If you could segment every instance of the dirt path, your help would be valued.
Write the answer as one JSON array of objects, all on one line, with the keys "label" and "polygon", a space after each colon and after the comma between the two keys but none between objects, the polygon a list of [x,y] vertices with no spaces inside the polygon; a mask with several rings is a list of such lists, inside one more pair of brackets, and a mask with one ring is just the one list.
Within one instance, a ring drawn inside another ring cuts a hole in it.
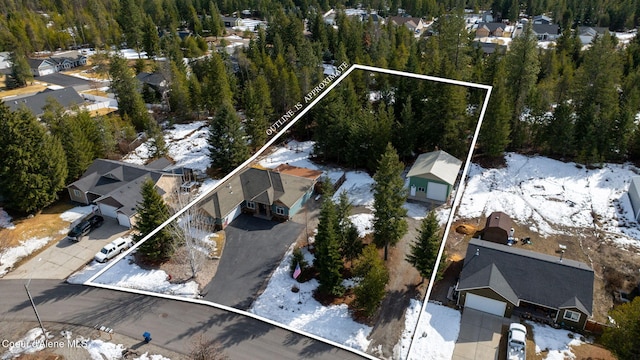
[{"label": "dirt path", "polygon": [[421,280],[418,272],[404,258],[409,251],[410,245],[417,237],[420,221],[411,218],[407,218],[409,230],[396,246],[390,249],[387,263],[390,273],[390,279],[387,285],[387,295],[383,300],[379,312],[373,320],[374,326],[370,336],[371,342],[367,352],[384,359],[392,359],[394,348],[398,342],[404,328],[405,319],[404,314],[412,298],[422,297],[424,293],[424,286],[417,286]]}]

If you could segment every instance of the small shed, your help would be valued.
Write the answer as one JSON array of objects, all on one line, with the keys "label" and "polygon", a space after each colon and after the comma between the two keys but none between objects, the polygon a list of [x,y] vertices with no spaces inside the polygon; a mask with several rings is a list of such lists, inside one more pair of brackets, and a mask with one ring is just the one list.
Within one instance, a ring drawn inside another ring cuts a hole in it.
[{"label": "small shed", "polygon": [[512,225],[512,221],[510,217],[503,212],[493,212],[487,218],[485,227],[482,232],[482,239],[484,240],[502,244],[507,244],[509,237],[513,235],[511,233]]},{"label": "small shed", "polygon": [[632,177],[628,191],[628,195],[630,200],[633,211],[634,219],[639,222],[640,218],[640,176]]},{"label": "small shed", "polygon": [[409,199],[413,200],[429,202],[444,202],[448,199],[463,162],[442,150],[437,151],[421,154],[416,160],[407,175],[409,182]]}]

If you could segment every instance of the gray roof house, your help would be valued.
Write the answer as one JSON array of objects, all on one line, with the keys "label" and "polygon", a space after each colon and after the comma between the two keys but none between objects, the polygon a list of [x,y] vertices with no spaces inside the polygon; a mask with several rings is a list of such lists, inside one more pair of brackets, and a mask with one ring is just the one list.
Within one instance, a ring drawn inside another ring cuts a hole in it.
[{"label": "gray roof house", "polygon": [[594,271],[584,263],[493,243],[473,238],[469,243],[459,281],[455,288],[459,292],[458,305],[501,316],[508,317],[519,315],[525,318],[532,318],[553,325],[576,329],[583,329],[593,309]]},{"label": "gray roof house", "polygon": [[533,17],[533,24],[551,24],[553,23],[553,19],[545,15],[537,15]]},{"label": "gray roof house", "polygon": [[604,27],[597,27],[579,26],[577,29],[580,40],[583,45],[588,45],[592,43],[596,36],[601,36],[608,32],[608,28]]},{"label": "gray roof house", "polygon": [[628,191],[628,195],[630,200],[633,211],[634,219],[639,222],[640,216],[640,176],[635,176],[631,178],[631,179]]},{"label": "gray roof house", "polygon": [[463,162],[442,150],[420,154],[407,174],[409,181],[409,195],[407,199],[426,202],[445,202],[448,198],[457,179],[462,163]]},{"label": "gray roof house", "polygon": [[42,76],[52,74],[57,72],[56,63],[49,59],[36,59],[29,58],[27,61],[34,76]]},{"label": "gray roof house", "polygon": [[143,166],[104,159],[96,159],[85,172],[80,179],[68,185],[67,187],[71,200],[83,204],[97,204],[102,215],[116,219],[120,225],[130,228],[135,222],[137,204],[142,201],[141,188],[145,180],[150,179],[155,183],[158,193],[167,198],[176,187],[180,185],[182,178],[182,174],[172,174]]},{"label": "gray roof house", "polygon": [[532,30],[538,40],[543,41],[549,41],[556,40],[560,34],[560,29],[559,25],[555,24],[538,24],[534,23],[532,26]]},{"label": "gray roof house", "polygon": [[288,165],[282,165],[275,169],[247,168],[238,175],[233,177],[219,187],[200,204],[200,214],[208,218],[206,222],[216,228],[224,228],[241,213],[250,213],[256,216],[276,220],[287,220],[300,210],[304,204],[313,195],[314,187],[322,172]]},{"label": "gray roof house", "polygon": [[389,23],[398,26],[404,25],[406,27],[417,36],[421,34],[426,26],[425,22],[420,18],[413,17],[393,16],[388,19]]},{"label": "gray roof house", "polygon": [[80,106],[84,104],[84,100],[76,91],[73,87],[66,87],[66,88],[55,90],[48,89],[33,95],[18,97],[5,98],[4,102],[12,111],[16,111],[22,107],[26,108],[28,110],[36,117],[40,117],[44,112],[44,107],[46,106],[49,99],[53,99],[66,109],[76,105]]}]

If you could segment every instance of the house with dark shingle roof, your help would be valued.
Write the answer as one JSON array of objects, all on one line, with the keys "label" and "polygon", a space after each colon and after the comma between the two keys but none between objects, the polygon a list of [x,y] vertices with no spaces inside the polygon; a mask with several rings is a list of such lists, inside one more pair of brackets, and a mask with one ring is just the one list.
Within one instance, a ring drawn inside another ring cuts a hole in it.
[{"label": "house with dark shingle roof", "polygon": [[101,215],[116,219],[120,225],[131,228],[134,224],[138,204],[142,201],[141,188],[145,180],[150,179],[155,183],[157,192],[166,199],[182,181],[182,175],[170,173],[139,165],[104,159],[96,159],[85,172],[80,179],[67,186],[71,200],[83,204],[97,204]]},{"label": "house with dark shingle roof", "polygon": [[286,165],[282,165],[276,169],[248,168],[230,179],[220,186],[200,204],[200,214],[209,219],[205,222],[217,228],[224,228],[241,213],[249,213],[264,218],[276,220],[287,220],[301,210],[303,205],[313,194],[315,184],[323,172],[319,171]]},{"label": "house with dark shingle roof", "polygon": [[43,76],[51,74],[57,72],[56,64],[52,60],[48,59],[36,59],[28,58],[27,61],[30,67],[31,71],[34,76]]},{"label": "house with dark shingle roof", "polygon": [[538,40],[543,41],[552,41],[557,39],[561,34],[559,25],[555,24],[538,24],[534,23],[532,26],[532,30]]},{"label": "house with dark shingle roof", "polygon": [[409,192],[408,199],[425,202],[445,202],[451,193],[454,184],[458,176],[462,163],[461,161],[442,150],[420,154],[407,174],[409,181]]},{"label": "house with dark shingle roof", "polygon": [[478,239],[472,239],[469,244],[456,290],[459,292],[458,305],[505,317],[514,315],[531,316],[548,323],[576,329],[584,329],[587,319],[592,316],[593,305],[594,271],[584,263],[489,242]]},{"label": "house with dark shingle roof", "polygon": [[5,98],[4,102],[13,112],[23,107],[30,111],[35,117],[40,117],[44,112],[44,107],[46,106],[49,99],[55,100],[58,103],[64,108],[68,109],[75,105],[81,106],[84,102],[84,100],[76,91],[73,87],[66,87],[66,88],[55,90],[47,89],[38,93],[29,96]]},{"label": "house with dark shingle roof", "polygon": [[478,24],[476,31],[476,38],[483,37],[503,37],[507,25],[503,23],[499,22],[494,22],[492,23],[482,23]]}]

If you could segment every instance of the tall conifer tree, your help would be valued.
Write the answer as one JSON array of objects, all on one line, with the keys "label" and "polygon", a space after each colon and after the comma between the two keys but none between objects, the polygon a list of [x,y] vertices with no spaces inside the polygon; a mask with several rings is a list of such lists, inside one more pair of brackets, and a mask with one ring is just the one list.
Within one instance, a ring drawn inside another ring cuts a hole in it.
[{"label": "tall conifer tree", "polygon": [[[150,179],[146,179],[141,188],[142,202],[138,204],[137,210],[138,218],[134,227],[138,233],[134,237],[134,241],[139,241],[169,218],[169,211],[167,206],[161,196],[156,189],[155,183]],[[173,240],[170,234],[166,229],[162,229],[144,243],[139,246],[138,251],[146,260],[153,262],[166,261],[171,257],[175,249]]]},{"label": "tall conifer tree", "polygon": [[231,104],[227,102],[222,105],[210,123],[209,137],[208,140],[210,154],[211,166],[214,169],[218,169],[224,173],[228,173],[243,162],[249,157],[249,153],[245,138],[246,136],[235,110]]}]

